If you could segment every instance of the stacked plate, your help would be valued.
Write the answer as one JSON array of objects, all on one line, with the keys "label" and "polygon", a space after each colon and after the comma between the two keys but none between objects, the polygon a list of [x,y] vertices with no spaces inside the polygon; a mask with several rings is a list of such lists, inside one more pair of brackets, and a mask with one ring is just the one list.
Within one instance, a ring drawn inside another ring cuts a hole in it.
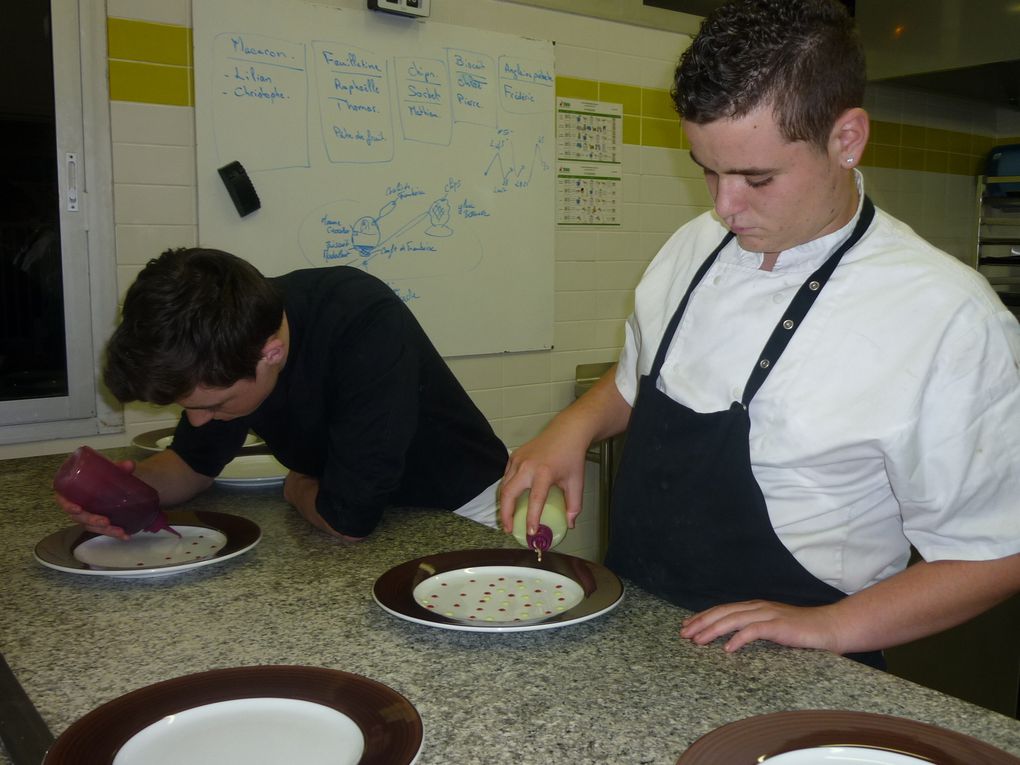
[{"label": "stacked plate", "polygon": [[[283,484],[288,471],[267,449],[264,441],[253,433],[249,433],[242,448],[241,454],[227,464],[215,480],[219,485],[241,488],[253,488]],[[168,447],[173,439],[175,428],[164,428],[137,435],[131,443],[137,448],[154,453],[162,451]]]}]

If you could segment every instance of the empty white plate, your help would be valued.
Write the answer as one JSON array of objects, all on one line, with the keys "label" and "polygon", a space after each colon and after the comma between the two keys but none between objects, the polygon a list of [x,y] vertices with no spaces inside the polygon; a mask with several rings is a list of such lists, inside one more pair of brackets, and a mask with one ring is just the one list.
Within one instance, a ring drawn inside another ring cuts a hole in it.
[{"label": "empty white plate", "polygon": [[766,758],[763,762],[770,765],[931,765],[931,761],[891,751],[858,746],[827,746],[789,752]]},{"label": "empty white plate", "polygon": [[303,765],[356,765],[364,754],[365,740],[359,727],[350,717],[334,709],[312,702],[282,698],[250,698],[207,704],[165,717],[138,732],[123,745],[113,760],[113,765],[221,765],[225,763],[244,763],[248,765],[295,763]]}]

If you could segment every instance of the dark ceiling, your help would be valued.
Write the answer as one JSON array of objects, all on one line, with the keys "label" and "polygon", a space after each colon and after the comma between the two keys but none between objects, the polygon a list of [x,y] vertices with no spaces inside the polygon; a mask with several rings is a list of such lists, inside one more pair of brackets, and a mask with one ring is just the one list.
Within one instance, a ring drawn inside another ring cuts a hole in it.
[{"label": "dark ceiling", "polygon": [[896,77],[881,81],[888,84],[980,101],[1014,109],[1020,107],[1020,61],[1004,61],[948,70]]}]

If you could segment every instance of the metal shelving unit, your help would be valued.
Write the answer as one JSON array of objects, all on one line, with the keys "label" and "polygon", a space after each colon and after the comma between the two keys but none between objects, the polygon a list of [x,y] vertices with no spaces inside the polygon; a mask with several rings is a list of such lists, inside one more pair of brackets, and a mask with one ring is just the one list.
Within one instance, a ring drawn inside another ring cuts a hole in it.
[{"label": "metal shelving unit", "polygon": [[1020,184],[1020,176],[979,176],[977,184],[977,209],[976,266],[988,279],[1007,305],[1016,313],[1020,313],[1020,196],[999,196],[987,193],[990,186],[1002,184]]}]

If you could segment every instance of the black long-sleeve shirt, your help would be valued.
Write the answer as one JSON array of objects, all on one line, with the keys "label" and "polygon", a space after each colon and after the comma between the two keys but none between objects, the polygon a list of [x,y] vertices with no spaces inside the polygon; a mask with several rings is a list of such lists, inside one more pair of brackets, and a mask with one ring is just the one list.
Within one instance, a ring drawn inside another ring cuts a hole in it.
[{"label": "black long-sleeve shirt", "polygon": [[457,509],[502,476],[508,451],[447,366],[413,315],[386,284],[359,269],[342,266],[298,271],[272,279],[284,298],[290,336],[288,359],[271,394],[251,415],[227,421],[214,420],[194,428],[182,414],[171,446],[193,470],[214,477],[239,452],[249,428],[263,438],[275,457],[289,469],[319,478],[317,511],[336,530],[349,536],[365,536],[374,529],[386,505]]}]

